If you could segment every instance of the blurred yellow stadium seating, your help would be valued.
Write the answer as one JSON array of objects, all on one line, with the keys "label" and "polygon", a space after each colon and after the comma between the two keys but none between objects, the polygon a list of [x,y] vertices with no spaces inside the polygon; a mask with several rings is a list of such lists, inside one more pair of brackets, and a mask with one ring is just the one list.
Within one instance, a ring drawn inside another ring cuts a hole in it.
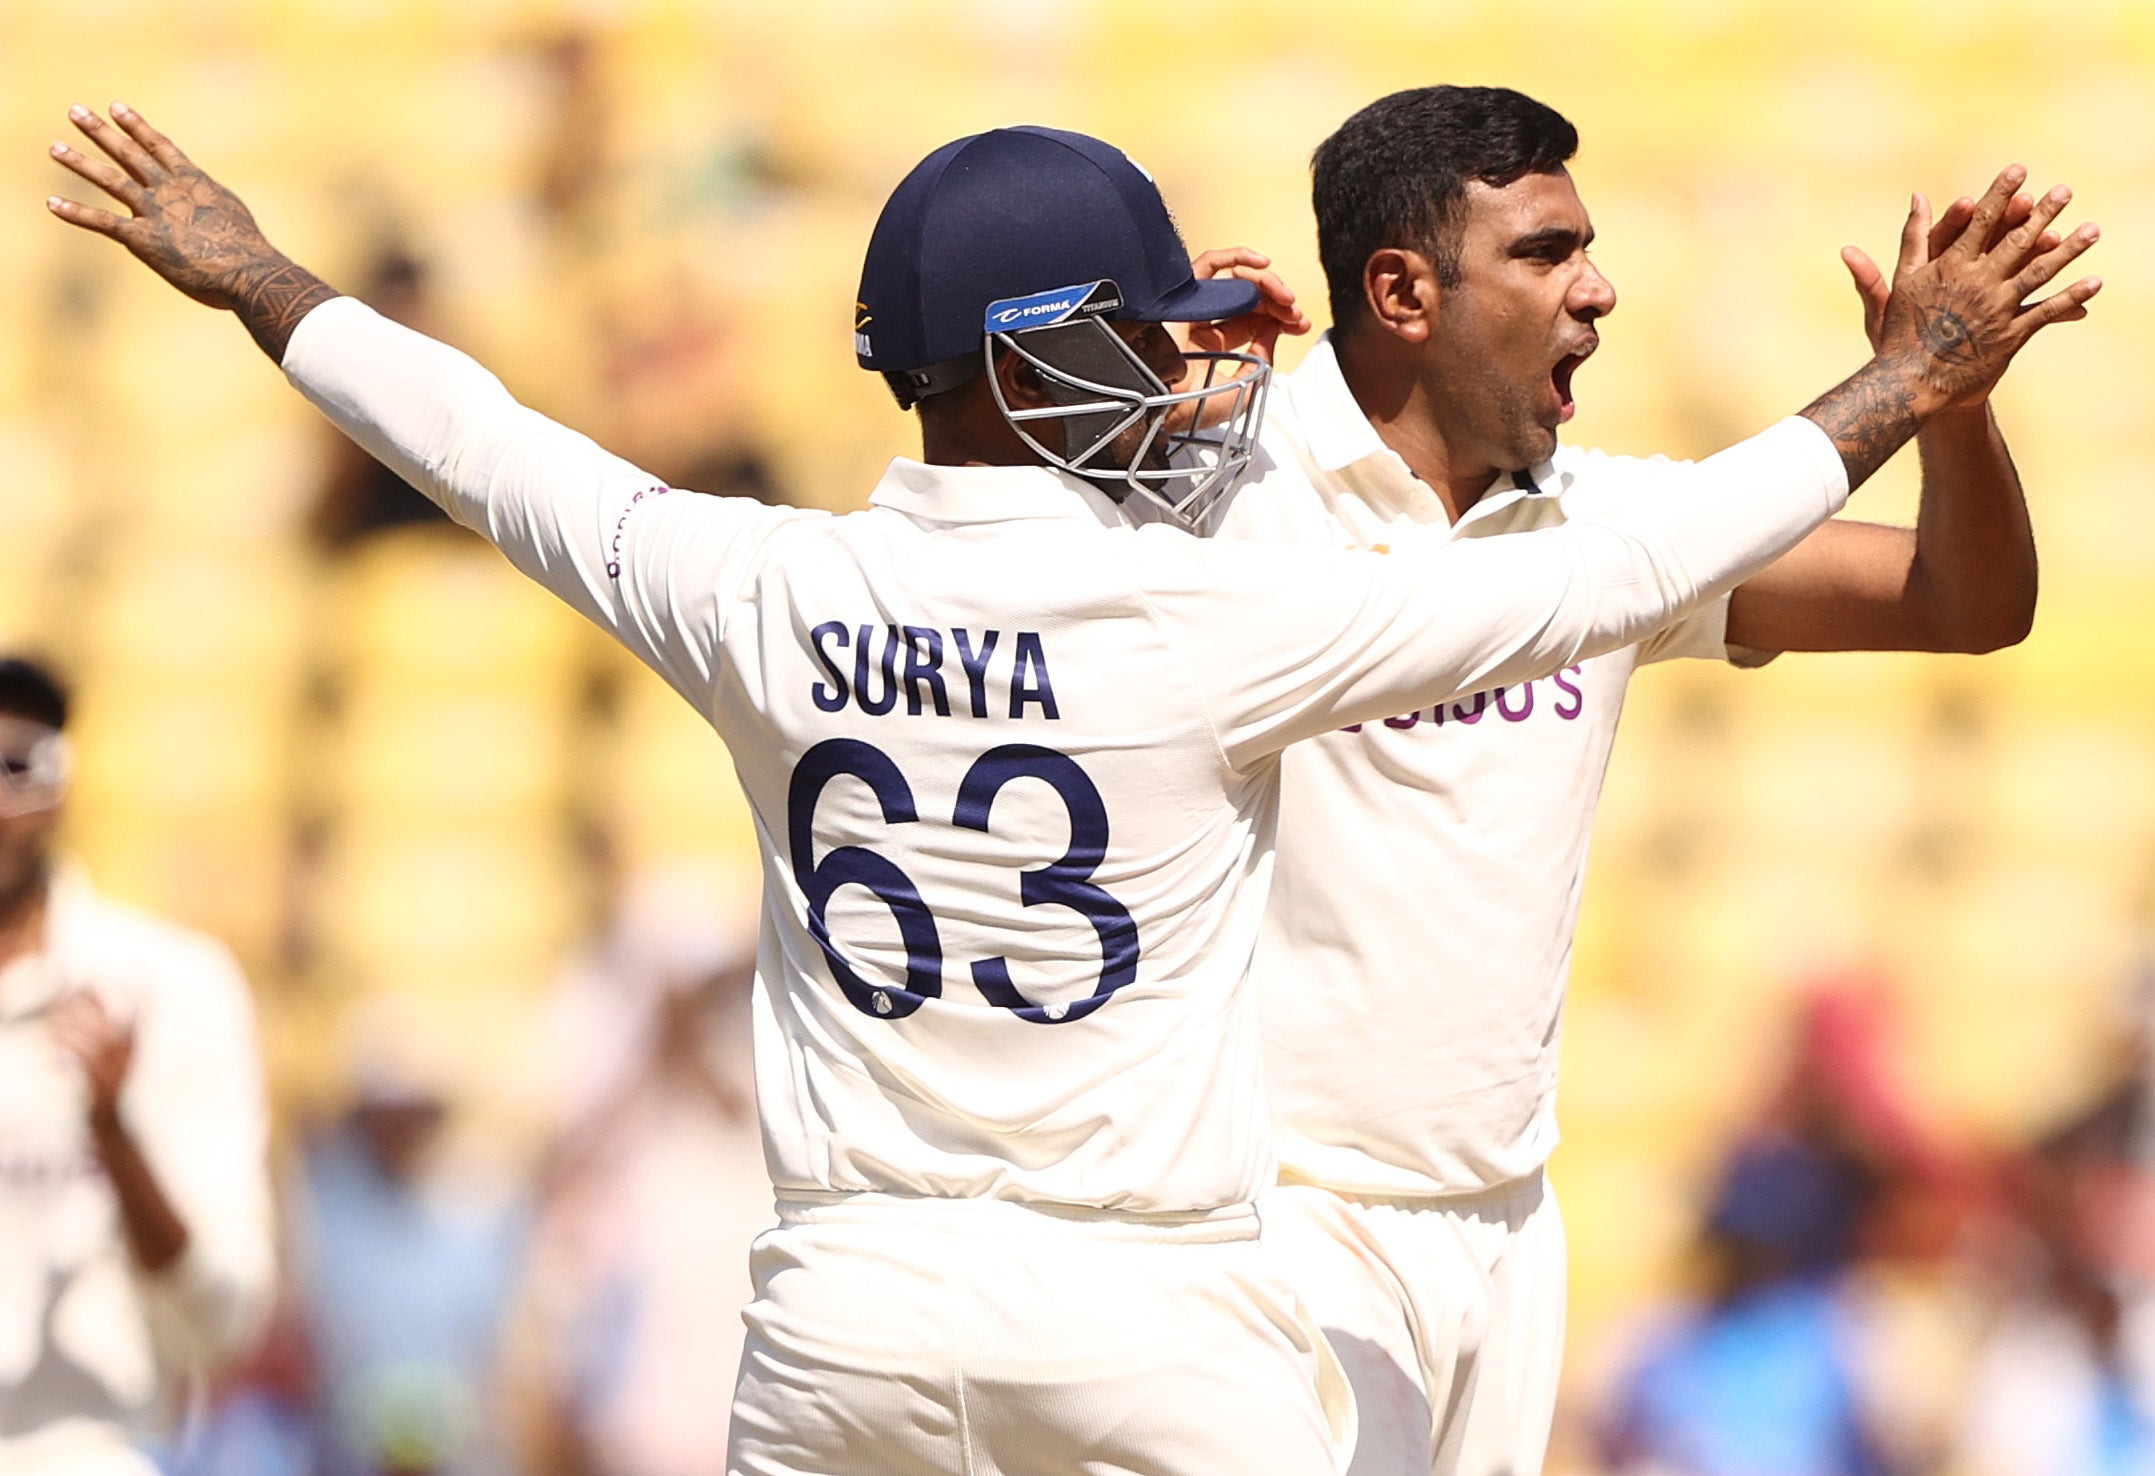
[{"label": "blurred yellow stadium seating", "polygon": [[[1060,122],[1117,137],[1157,172],[1194,247],[1243,239],[1267,248],[1322,316],[1306,200],[1307,151],[1344,114],[1387,89],[1430,80],[1509,81],[1564,107],[1586,138],[1576,170],[1623,304],[1581,386],[1580,442],[1697,456],[1799,405],[1858,361],[1861,332],[1836,249],[1851,239],[1884,257],[1912,186],[1946,199],[2014,156],[2073,183],[2114,239],[2096,317],[2037,347],[1999,398],[2035,502],[2047,593],[2035,637],[1997,658],[1786,658],[1755,674],[1670,666],[1641,673],[1610,777],[1576,964],[1560,1181],[1573,1225],[1580,1357],[1677,1262],[1692,1188],[1769,1071],[1794,989],[1815,969],[1880,968],[1908,1009],[1929,1097],[1969,1133],[2023,1132],[2069,1106],[2088,1081],[2146,938],[2155,868],[2155,506],[2141,415],[2154,279],[2126,268],[2155,224],[2155,9],[2091,3],[2071,27],[2037,4],[1582,2],[1532,17],[1490,2],[1428,8],[1258,0],[1174,24],[1207,45],[1131,45],[1170,23],[1136,0],[1035,7],[965,1],[772,7],[739,1],[99,0],[0,8],[0,450],[0,643],[53,651],[82,682],[82,778],[71,839],[108,887],[231,937],[260,982],[281,1079],[296,1102],[335,1073],[327,1000],[388,986],[440,1000],[464,1031],[531,1007],[604,899],[578,827],[604,830],[616,869],[685,856],[751,857],[756,839],[721,744],[665,685],[607,650],[476,541],[436,527],[390,532],[330,560],[304,534],[325,440],[237,328],[171,296],[114,251],[33,218],[68,102],[124,95],[245,192],[274,236],[336,280],[353,281],[382,239],[403,239],[433,264],[448,332],[545,409],[601,434],[753,443],[793,501],[852,507],[910,429],[845,350],[854,273],[881,192],[916,157],[954,133],[1003,121]],[[571,29],[593,39],[608,100],[594,191],[564,220],[535,203],[562,100],[546,49]],[[710,331],[681,410],[653,401],[646,339],[691,316]],[[1893,519],[1913,512],[1913,468],[1898,464],[1854,511]]]}]

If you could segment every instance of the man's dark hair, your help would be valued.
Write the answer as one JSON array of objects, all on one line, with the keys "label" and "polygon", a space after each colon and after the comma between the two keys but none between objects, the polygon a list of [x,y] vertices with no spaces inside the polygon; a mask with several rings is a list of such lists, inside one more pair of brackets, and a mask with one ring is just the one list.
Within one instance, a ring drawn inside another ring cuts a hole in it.
[{"label": "man's dark hair", "polygon": [[0,712],[16,715],[57,729],[65,726],[68,709],[67,694],[56,678],[41,665],[23,658],[0,657]]},{"label": "man's dark hair", "polygon": [[1464,198],[1469,180],[1500,188],[1530,174],[1557,171],[1577,152],[1576,128],[1554,110],[1512,89],[1439,85],[1392,93],[1357,112],[1319,145],[1312,158],[1313,202],[1334,327],[1342,330],[1364,314],[1363,270],[1372,253],[1390,246],[1418,251],[1432,259],[1441,286],[1457,286]]}]

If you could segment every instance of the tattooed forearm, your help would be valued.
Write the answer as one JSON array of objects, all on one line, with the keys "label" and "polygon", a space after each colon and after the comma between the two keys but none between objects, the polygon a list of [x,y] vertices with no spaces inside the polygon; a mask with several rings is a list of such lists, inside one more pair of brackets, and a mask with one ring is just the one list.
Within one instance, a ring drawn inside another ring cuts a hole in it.
[{"label": "tattooed forearm", "polygon": [[264,352],[280,365],[290,338],[299,321],[314,307],[340,294],[319,278],[279,254],[245,265],[235,272],[229,289],[232,308]]},{"label": "tattooed forearm", "polygon": [[1801,413],[1822,428],[1832,438],[1844,462],[1851,491],[1862,484],[1915,434],[1920,424],[1915,390],[1908,375],[1888,361],[1874,359],[1837,387],[1818,398]]}]

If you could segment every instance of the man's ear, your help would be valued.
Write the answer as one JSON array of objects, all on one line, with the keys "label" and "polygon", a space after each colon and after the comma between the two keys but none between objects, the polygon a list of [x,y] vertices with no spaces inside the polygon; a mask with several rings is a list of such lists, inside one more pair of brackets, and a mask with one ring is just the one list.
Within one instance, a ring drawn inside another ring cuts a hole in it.
[{"label": "man's ear", "polygon": [[1442,294],[1434,264],[1421,253],[1405,248],[1387,247],[1370,254],[1363,273],[1365,304],[1378,327],[1405,342],[1418,345],[1427,341],[1434,329]]},{"label": "man's ear", "polygon": [[1005,402],[1014,409],[1029,409],[1046,407],[1051,403],[1045,385],[1038,372],[1022,355],[1008,348],[999,348],[994,358],[994,372]]}]

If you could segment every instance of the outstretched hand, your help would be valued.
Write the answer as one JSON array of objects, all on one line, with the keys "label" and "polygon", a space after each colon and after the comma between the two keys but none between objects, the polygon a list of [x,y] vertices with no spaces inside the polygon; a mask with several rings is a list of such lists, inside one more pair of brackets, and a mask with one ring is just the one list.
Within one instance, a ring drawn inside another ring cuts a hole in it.
[{"label": "outstretched hand", "polygon": [[279,361],[293,329],[306,312],[337,293],[276,250],[264,237],[243,201],[206,173],[136,111],[115,102],[110,122],[80,104],[70,109],[70,120],[99,151],[93,155],[56,141],[49,150],[53,158],[127,209],[127,215],[51,195],[46,202],[52,213],[68,223],[118,241],[166,281],[198,302],[238,313],[265,352]]},{"label": "outstretched hand", "polygon": [[2017,164],[2002,172],[1979,200],[1958,200],[1934,223],[1927,199],[1918,193],[1912,200],[1891,285],[1866,254],[1851,246],[1842,253],[1865,304],[1867,332],[1880,359],[1897,364],[1934,409],[1980,406],[2019,349],[2043,326],[2086,316],[2086,303],[2101,289],[2100,277],[2085,277],[2037,302],[2028,300],[2098,240],[2099,229],[2089,222],[2062,236],[2051,227],[2072,196],[2061,184],[2034,201],[2019,192],[2027,172]]}]

